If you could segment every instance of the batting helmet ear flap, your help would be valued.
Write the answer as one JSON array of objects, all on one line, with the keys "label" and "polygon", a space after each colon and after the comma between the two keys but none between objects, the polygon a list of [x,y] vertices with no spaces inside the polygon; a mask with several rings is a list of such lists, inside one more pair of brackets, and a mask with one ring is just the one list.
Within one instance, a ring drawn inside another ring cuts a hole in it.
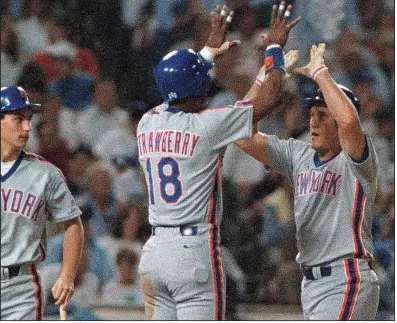
[{"label": "batting helmet ear flap", "polygon": [[163,100],[168,102],[179,101],[191,97],[196,97],[205,96],[210,89],[211,79],[209,72],[213,66],[212,62],[207,61],[191,49],[183,49],[169,52],[158,64],[154,70],[155,79],[160,91]]}]

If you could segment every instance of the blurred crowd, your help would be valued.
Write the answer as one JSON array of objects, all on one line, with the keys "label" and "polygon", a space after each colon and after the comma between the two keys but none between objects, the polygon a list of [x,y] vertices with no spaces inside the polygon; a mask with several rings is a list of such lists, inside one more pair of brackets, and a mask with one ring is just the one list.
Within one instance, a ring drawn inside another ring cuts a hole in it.
[{"label": "blurred crowd", "polygon": [[[82,210],[86,241],[75,285],[76,291],[69,309],[77,319],[97,318],[90,308],[98,305],[143,307],[143,298],[137,270],[141,248],[151,233],[147,211],[144,175],[138,163],[135,131],[140,118],[145,111],[162,102],[154,81],[152,67],[163,55],[174,49],[184,47],[200,50],[205,44],[210,28],[209,12],[224,2],[235,11],[229,39],[240,39],[242,44],[233,48],[217,60],[213,73],[214,83],[210,93],[210,107],[232,104],[243,97],[252,84],[263,60],[263,44],[260,36],[268,27],[273,0],[1,0],[1,86],[16,84],[25,88],[32,102],[44,104],[44,113],[33,119],[34,129],[27,149],[44,157],[62,170],[73,194]],[[352,89],[361,101],[361,123],[367,133],[373,138],[380,162],[379,187],[373,214],[373,231],[375,266],[382,288],[378,319],[394,319],[395,254],[394,175],[395,156],[394,125],[395,54],[394,43],[394,0],[294,0],[293,18],[300,15],[303,19],[291,33],[285,49],[300,49],[300,65],[307,63],[310,46],[321,42],[327,43],[326,63],[336,80]],[[294,259],[296,254],[293,212],[293,193],[290,185],[280,176],[231,145],[224,156],[224,213],[222,227],[223,254],[227,283],[227,319],[238,319],[236,306],[239,302],[287,304],[300,305],[300,270]],[[315,93],[316,87],[310,80],[294,76],[287,80],[283,103],[260,123],[260,130],[281,137],[308,140],[308,117],[300,108],[302,98]],[[48,226],[48,256],[41,269],[47,293],[47,313],[51,313],[51,287],[56,279],[62,257],[62,227]]]}]

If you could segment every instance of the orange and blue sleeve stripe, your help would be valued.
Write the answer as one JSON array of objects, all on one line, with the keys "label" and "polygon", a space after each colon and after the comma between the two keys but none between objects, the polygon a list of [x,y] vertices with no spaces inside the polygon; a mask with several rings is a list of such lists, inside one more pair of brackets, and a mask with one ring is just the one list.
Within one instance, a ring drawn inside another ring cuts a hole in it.
[{"label": "orange and blue sleeve stripe", "polygon": [[365,203],[366,199],[366,195],[364,191],[362,186],[358,180],[356,180],[355,196],[354,200],[354,204],[352,216],[352,226],[353,240],[355,252],[355,256],[358,258],[363,258],[366,253],[365,247],[362,241],[361,234],[361,230],[364,214]]}]

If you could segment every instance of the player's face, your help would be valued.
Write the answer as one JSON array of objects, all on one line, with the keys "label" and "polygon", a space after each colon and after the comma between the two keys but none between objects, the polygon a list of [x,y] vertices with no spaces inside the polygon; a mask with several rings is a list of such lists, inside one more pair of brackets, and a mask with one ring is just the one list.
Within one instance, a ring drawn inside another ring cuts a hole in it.
[{"label": "player's face", "polygon": [[325,155],[330,154],[329,158],[333,156],[334,152],[339,150],[340,144],[338,134],[338,129],[335,120],[329,112],[328,108],[324,107],[316,106],[312,106],[310,114],[310,134],[312,146],[320,155]]},{"label": "player's face", "polygon": [[3,119],[1,119],[1,142],[2,148],[9,148],[22,149],[27,144],[32,128],[31,121],[33,114],[30,110],[21,110],[10,113],[6,113]]}]

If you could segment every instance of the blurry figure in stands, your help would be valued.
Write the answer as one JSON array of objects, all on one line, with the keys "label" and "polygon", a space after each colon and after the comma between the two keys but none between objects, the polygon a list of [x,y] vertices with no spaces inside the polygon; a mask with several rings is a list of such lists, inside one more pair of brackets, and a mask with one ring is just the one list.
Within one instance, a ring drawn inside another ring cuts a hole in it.
[{"label": "blurry figure in stands", "polygon": [[[99,65],[93,54],[89,49],[80,47],[74,43],[73,35],[74,31],[71,23],[67,18],[60,17],[49,20],[49,39],[51,44],[54,45],[75,47],[76,51],[76,70],[88,73],[95,77],[99,77],[100,73],[99,69]],[[59,78],[59,76],[55,67],[55,62],[52,56],[44,50],[35,53],[32,58],[32,61],[41,65],[45,71],[47,84]]]},{"label": "blurry figure in stands", "polygon": [[72,151],[69,160],[69,168],[70,172],[67,178],[68,184],[73,195],[78,205],[82,206],[87,203],[88,194],[89,190],[89,178],[88,169],[96,160],[95,156],[92,151],[88,147],[81,145]]},{"label": "blurry figure in stands", "polygon": [[117,270],[118,274],[116,279],[110,281],[104,286],[101,299],[102,304],[117,306],[140,307],[144,308],[144,297],[137,270],[139,261],[139,256],[130,248],[126,247],[118,250],[116,257]]},{"label": "blurry figure in stands", "polygon": [[48,84],[48,89],[49,93],[60,98],[63,106],[77,114],[79,112],[87,108],[92,101],[92,94],[95,83],[95,77],[90,74],[76,70],[76,59],[77,49],[73,44],[62,42],[47,46],[45,50],[54,62],[54,70],[58,78]]},{"label": "blurry figure in stands", "polygon": [[6,86],[13,84],[17,84],[17,78],[22,66],[20,59],[20,55],[19,44],[17,34],[13,23],[9,16],[2,14],[1,19],[1,83],[1,87]]},{"label": "blurry figure in stands", "polygon": [[[82,306],[89,307],[96,304],[98,301],[99,295],[100,279],[95,273],[89,270],[89,265],[91,254],[90,246],[85,244],[83,250],[78,267],[74,284],[75,292],[73,300]],[[44,266],[41,270],[43,277],[45,298],[48,300],[51,296],[51,287],[56,280],[61,269],[59,263],[55,263],[50,265]]]},{"label": "blurry figure in stands", "polygon": [[44,118],[38,123],[37,127],[38,139],[38,149],[37,153],[56,166],[61,169],[65,177],[68,177],[70,173],[69,170],[69,157],[71,153],[71,149],[66,141],[60,134],[58,123],[58,120]]},{"label": "blurry figure in stands", "polygon": [[114,221],[117,208],[117,202],[111,189],[113,184],[114,176],[114,170],[109,166],[105,165],[101,162],[97,162],[88,169],[89,178],[88,176],[89,189],[86,202],[86,203],[82,208],[86,209],[92,216],[90,220],[90,226],[93,235],[98,237],[111,234],[112,224]]},{"label": "blurry figure in stands", "polygon": [[81,136],[80,140],[84,144],[92,148],[102,134],[110,130],[116,129],[122,121],[128,120],[128,112],[117,106],[117,89],[113,80],[100,80],[95,84],[94,95],[94,101],[87,108],[84,112],[82,112],[77,121],[78,130]]},{"label": "blurry figure in stands", "polygon": [[[81,216],[84,232],[84,250],[81,265],[80,269],[85,271],[86,273],[90,273],[90,280],[95,281],[95,285],[98,285],[97,289],[99,294],[101,292],[102,288],[107,282],[115,277],[116,273],[116,266],[110,254],[105,249],[101,247],[96,237],[92,234],[90,226],[91,213],[86,209],[82,208],[82,216]],[[42,263],[42,271],[47,270],[46,267],[60,266],[63,252],[63,235],[56,235],[48,240],[48,256],[46,261]],[[90,296],[89,299],[95,300],[95,294]],[[89,302],[91,300],[85,300],[85,302]],[[53,269],[49,269],[50,273]],[[94,275],[96,278],[92,278]],[[82,277],[76,278],[81,279]]]},{"label": "blurry figure in stands", "polygon": [[143,173],[138,163],[138,155],[136,133],[138,123],[144,112],[146,112],[149,108],[145,102],[137,101],[129,105],[128,116],[128,120],[122,121],[116,128],[109,130],[98,137],[93,148],[95,154],[101,158],[105,162],[114,166],[116,170],[116,174],[114,179],[113,188],[116,200],[124,201],[132,197],[144,197],[146,194],[146,185],[144,181]]},{"label": "blurry figure in stands", "polygon": [[49,43],[49,37],[47,29],[48,22],[52,14],[51,9],[50,0],[25,0],[23,4],[22,13],[22,18],[16,23],[19,42],[21,46],[21,54],[23,58],[23,61],[27,61],[36,51],[44,50]]},{"label": "blurry figure in stands", "polygon": [[138,201],[140,200],[128,199],[130,200],[119,203],[114,219],[111,234],[106,234],[98,239],[102,246],[107,249],[110,254],[116,259],[117,250],[126,247],[132,248],[136,254],[140,256],[142,247],[152,232],[147,220],[147,206]]}]

